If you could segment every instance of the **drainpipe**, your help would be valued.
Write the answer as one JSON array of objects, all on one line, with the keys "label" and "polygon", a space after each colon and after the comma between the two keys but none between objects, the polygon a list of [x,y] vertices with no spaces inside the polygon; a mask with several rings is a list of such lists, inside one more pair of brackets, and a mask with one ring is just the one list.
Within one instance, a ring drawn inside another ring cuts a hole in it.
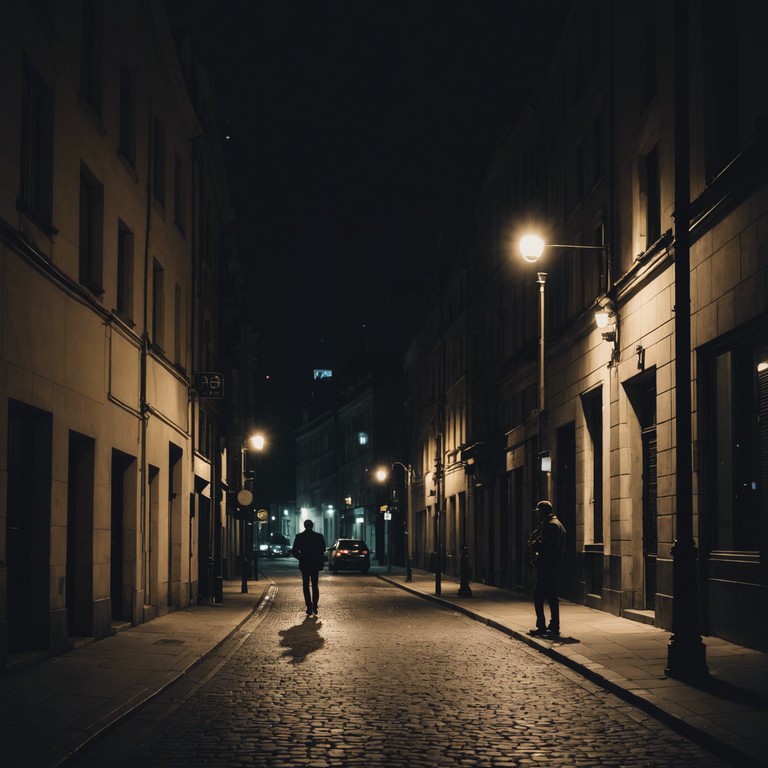
[{"label": "drainpipe", "polygon": [[697,578],[697,550],[693,537],[692,482],[690,281],[690,172],[688,4],[687,0],[676,0],[674,8],[674,73],[675,209],[674,216],[675,236],[674,245],[675,267],[675,311],[676,493],[676,539],[672,548],[673,568],[673,600],[672,633],[668,647],[666,675],[685,680],[699,680],[707,676],[706,649],[701,639],[699,627]]}]

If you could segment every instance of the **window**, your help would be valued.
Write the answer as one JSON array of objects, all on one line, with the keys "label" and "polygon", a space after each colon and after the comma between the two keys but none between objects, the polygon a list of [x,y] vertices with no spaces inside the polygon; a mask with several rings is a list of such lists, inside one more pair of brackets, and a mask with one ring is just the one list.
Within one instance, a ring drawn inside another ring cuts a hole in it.
[{"label": "window", "polygon": [[118,226],[117,265],[117,310],[126,318],[130,320],[133,316],[133,275],[134,253],[134,237],[132,231],[120,220]]},{"label": "window", "polygon": [[153,260],[152,303],[152,340],[154,345],[162,349],[164,342],[164,271],[162,266],[157,260]]},{"label": "window", "polygon": [[184,170],[182,161],[178,153],[175,155],[174,172],[174,221],[180,231],[185,233],[185,209],[186,199],[184,183]]},{"label": "window", "polygon": [[182,349],[182,333],[183,329],[182,318],[182,290],[180,285],[176,283],[174,291],[174,356],[173,360],[177,365],[181,365]]},{"label": "window", "polygon": [[102,38],[100,28],[100,20],[96,5],[92,0],[84,0],[82,7],[81,32],[80,71],[80,95],[100,117],[102,110]]},{"label": "window", "polygon": [[103,221],[103,188],[86,166],[81,163],[80,185],[79,246],[79,279],[81,283],[97,293],[102,293]]},{"label": "window", "polygon": [[767,500],[763,488],[768,478],[768,381],[768,344],[745,343],[715,356],[714,364],[714,421],[715,427],[714,454],[716,485],[716,497],[712,506],[715,517],[714,532],[714,548],[723,551],[753,551],[758,549],[761,527],[761,515]]},{"label": "window", "polygon": [[36,215],[43,223],[50,224],[52,213],[52,149],[53,99],[52,94],[29,62],[25,60],[23,66],[21,125],[20,191],[20,201],[28,212]]},{"label": "window", "polygon": [[119,153],[134,169],[136,162],[136,122],[137,118],[136,103],[136,73],[122,65],[120,73],[120,104],[119,127]]},{"label": "window", "polygon": [[152,164],[153,180],[152,185],[154,197],[159,204],[164,208],[165,204],[165,128],[159,118],[155,117],[153,123],[153,145]]},{"label": "window", "polygon": [[655,145],[652,150],[642,158],[641,167],[641,194],[645,197],[646,211],[645,221],[646,229],[646,250],[650,248],[659,238],[661,234],[661,208],[658,149]]}]

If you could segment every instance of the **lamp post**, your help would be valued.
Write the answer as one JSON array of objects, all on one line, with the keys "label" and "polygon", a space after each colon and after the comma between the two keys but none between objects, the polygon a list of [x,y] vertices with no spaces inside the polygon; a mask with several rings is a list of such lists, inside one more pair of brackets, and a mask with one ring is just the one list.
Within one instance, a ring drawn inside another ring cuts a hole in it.
[{"label": "lamp post", "polygon": [[684,680],[695,681],[707,678],[706,649],[699,631],[699,600],[697,590],[697,550],[693,536],[692,468],[691,441],[691,345],[690,282],[690,177],[689,72],[688,4],[682,0],[675,4],[674,17],[675,66],[674,73],[675,111],[674,116],[675,272],[674,276],[675,292],[675,387],[676,537],[671,551],[673,567],[672,633],[668,647],[666,675]]},{"label": "lamp post", "polygon": [[[619,356],[618,327],[618,316],[613,302],[609,295],[612,291],[612,264],[610,248],[607,243],[599,245],[571,245],[546,243],[539,235],[529,234],[522,237],[519,243],[520,252],[524,260],[530,263],[536,263],[544,252],[545,248],[565,248],[580,251],[599,251],[605,255],[605,292],[598,300],[595,320],[604,340],[613,344],[609,366],[617,364]],[[544,448],[543,435],[546,404],[545,355],[545,288],[547,277],[547,272],[537,272],[537,283],[539,287],[538,313],[539,317],[538,372],[538,456],[541,463],[541,473],[546,475],[544,498],[552,499],[551,477],[551,458]],[[540,494],[542,481],[538,482]]]},{"label": "lamp post", "polygon": [[[236,494],[239,506],[240,530],[241,581],[241,593],[248,593],[248,570],[249,559],[247,551],[247,524],[246,517],[249,509],[253,503],[253,492],[245,487],[246,483],[246,467],[247,449],[249,444],[256,452],[262,452],[266,444],[265,437],[260,433],[256,433],[241,444],[241,490]],[[258,569],[258,559],[255,566]],[[258,580],[258,570],[255,579]]]},{"label": "lamp post", "polygon": [[[412,582],[412,559],[409,548],[409,519],[411,504],[411,491],[412,467],[399,461],[394,461],[391,466],[393,470],[397,465],[404,470],[406,481],[406,509],[404,515],[405,523],[404,532],[405,540],[406,566],[406,582]],[[387,530],[386,537],[388,542],[387,565],[387,573],[391,573],[392,553],[393,548],[392,543],[392,531],[390,521],[384,519],[387,524]],[[376,479],[383,484],[390,476],[390,472],[385,468],[379,468],[376,472]],[[391,498],[394,503],[397,503],[397,492],[393,484],[391,491]]]}]

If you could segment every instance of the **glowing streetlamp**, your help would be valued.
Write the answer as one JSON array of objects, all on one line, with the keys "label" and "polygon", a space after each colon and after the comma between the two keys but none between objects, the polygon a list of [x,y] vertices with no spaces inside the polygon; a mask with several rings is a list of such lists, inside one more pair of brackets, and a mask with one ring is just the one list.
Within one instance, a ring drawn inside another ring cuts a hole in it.
[{"label": "glowing streetlamp", "polygon": [[[406,577],[406,582],[412,582],[412,560],[409,550],[408,523],[408,516],[410,512],[410,495],[412,472],[411,466],[398,461],[394,461],[391,466],[393,470],[397,465],[404,470],[406,478],[406,508],[404,516],[405,520]],[[391,522],[385,518],[385,522],[387,527],[387,539],[388,543],[387,562],[387,573],[391,573],[392,549],[392,535]],[[375,473],[376,480],[380,483],[386,482],[390,476],[390,470],[384,467],[379,467]],[[391,491],[391,495],[393,502],[397,502],[397,492],[393,484]]]},{"label": "glowing streetlamp", "polygon": [[[248,567],[250,559],[247,552],[247,524],[246,517],[249,509],[253,503],[253,491],[246,488],[246,462],[248,447],[257,452],[263,452],[266,446],[266,440],[263,434],[257,433],[248,437],[241,445],[241,490],[236,494],[239,507],[240,531],[241,577],[241,593],[248,593]],[[258,548],[255,557],[255,580],[259,581],[258,570]]]}]

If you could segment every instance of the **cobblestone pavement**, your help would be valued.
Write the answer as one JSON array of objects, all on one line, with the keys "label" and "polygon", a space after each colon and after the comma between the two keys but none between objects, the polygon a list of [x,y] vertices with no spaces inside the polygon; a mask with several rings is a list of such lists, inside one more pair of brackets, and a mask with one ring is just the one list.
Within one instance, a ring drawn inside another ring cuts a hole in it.
[{"label": "cobblestone pavement", "polygon": [[431,604],[369,576],[355,574],[321,575],[320,616],[306,618],[296,571],[286,567],[271,573],[277,588],[271,608],[251,620],[194,671],[66,765],[90,768],[97,766],[233,766],[409,768],[514,768],[526,766],[648,766],[713,768],[727,764],[673,732],[649,716],[515,640],[456,613]]}]

